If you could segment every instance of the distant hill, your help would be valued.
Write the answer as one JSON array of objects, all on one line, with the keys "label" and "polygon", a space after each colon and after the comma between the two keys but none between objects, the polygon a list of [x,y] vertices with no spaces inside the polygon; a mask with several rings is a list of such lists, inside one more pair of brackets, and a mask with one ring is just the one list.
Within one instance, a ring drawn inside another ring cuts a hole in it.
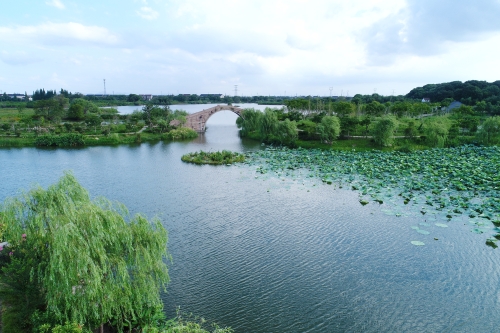
[{"label": "distant hill", "polygon": [[500,105],[500,80],[491,83],[484,81],[471,80],[466,82],[456,81],[438,84],[429,84],[412,89],[406,96],[407,98],[414,99],[430,98],[431,102],[440,102],[447,99],[457,100],[468,105],[475,105],[477,102],[484,101],[493,105]]}]

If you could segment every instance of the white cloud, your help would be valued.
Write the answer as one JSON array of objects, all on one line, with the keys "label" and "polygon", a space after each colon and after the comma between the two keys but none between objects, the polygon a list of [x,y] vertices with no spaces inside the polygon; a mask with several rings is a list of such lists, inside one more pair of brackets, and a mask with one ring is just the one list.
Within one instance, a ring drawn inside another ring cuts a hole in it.
[{"label": "white cloud", "polygon": [[59,9],[65,9],[65,5],[60,1],[62,0],[54,0],[50,1],[47,1],[46,3],[47,5],[55,7]]},{"label": "white cloud", "polygon": [[86,26],[82,24],[73,22],[65,23],[52,23],[50,22],[35,26],[0,27],[0,40],[13,41],[23,39],[28,40],[34,43],[38,43],[54,45],[61,45],[79,43],[86,43],[106,45],[117,45],[119,41],[119,37],[112,33],[108,29],[97,26]]},{"label": "white cloud", "polygon": [[135,13],[139,14],[138,15],[144,19],[151,20],[157,19],[159,15],[159,13],[151,8],[152,7],[141,7],[141,9]]},{"label": "white cloud", "polygon": [[36,56],[32,55],[29,54],[23,51],[15,51],[13,52],[3,51],[1,52],[0,53],[0,60],[1,60],[5,63],[12,65],[25,65],[34,63],[39,62],[42,60]]}]

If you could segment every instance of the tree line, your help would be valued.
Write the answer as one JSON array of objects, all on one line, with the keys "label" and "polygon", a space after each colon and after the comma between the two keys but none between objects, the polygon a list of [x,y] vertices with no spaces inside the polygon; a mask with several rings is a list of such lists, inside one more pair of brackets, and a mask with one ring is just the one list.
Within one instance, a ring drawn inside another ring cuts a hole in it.
[{"label": "tree line", "polygon": [[314,141],[331,144],[338,139],[370,139],[375,146],[382,147],[392,146],[396,139],[404,139],[407,145],[435,147],[455,146],[466,143],[493,144],[500,143],[500,117],[489,115],[480,108],[463,105],[449,112],[428,103],[403,101],[394,103],[373,101],[367,104],[357,104],[346,101],[338,101],[326,104],[312,104],[306,99],[298,99],[287,102],[287,108],[277,109],[267,109],[263,112],[252,109],[245,109],[237,122],[241,136],[254,138],[269,143],[289,145],[294,146],[298,140],[305,141]]}]

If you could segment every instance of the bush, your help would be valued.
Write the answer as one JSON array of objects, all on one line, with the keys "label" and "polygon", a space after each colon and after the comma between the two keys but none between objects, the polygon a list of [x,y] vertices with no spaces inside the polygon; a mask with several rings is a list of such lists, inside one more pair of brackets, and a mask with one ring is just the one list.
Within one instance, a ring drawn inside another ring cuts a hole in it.
[{"label": "bush", "polygon": [[43,147],[47,147],[54,146],[61,147],[84,146],[85,144],[84,138],[82,134],[76,133],[67,133],[69,134],[53,135],[49,134],[38,136],[35,140],[35,146]]},{"label": "bush", "polygon": [[190,128],[184,127],[180,127],[180,128],[172,130],[165,134],[163,137],[164,138],[168,140],[176,140],[191,139],[196,138],[198,137],[198,133],[194,130]]}]

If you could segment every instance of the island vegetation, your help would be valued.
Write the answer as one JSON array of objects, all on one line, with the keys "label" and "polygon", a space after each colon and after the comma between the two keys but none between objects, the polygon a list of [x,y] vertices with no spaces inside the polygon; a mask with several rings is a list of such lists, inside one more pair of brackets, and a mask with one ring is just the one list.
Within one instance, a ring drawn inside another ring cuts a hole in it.
[{"label": "island vegetation", "polygon": [[245,155],[240,153],[223,150],[224,151],[208,152],[200,151],[186,154],[181,157],[181,160],[185,162],[197,164],[204,164],[221,165],[223,164],[228,165],[239,162],[244,162],[245,158]]},{"label": "island vegetation", "polygon": [[[76,180],[72,174],[68,173],[57,183],[46,189],[36,187],[16,198],[7,199],[0,207],[0,297],[2,309],[2,332],[101,332],[110,330],[120,332],[187,332],[208,333],[199,323],[183,320],[181,316],[167,321],[163,312],[163,304],[160,298],[160,291],[164,291],[169,280],[167,264],[170,259],[167,249],[167,232],[156,218],[150,221],[141,215],[130,216],[125,207],[104,198],[91,199],[88,193]],[[213,332],[228,333],[232,330],[215,327]]]}]

